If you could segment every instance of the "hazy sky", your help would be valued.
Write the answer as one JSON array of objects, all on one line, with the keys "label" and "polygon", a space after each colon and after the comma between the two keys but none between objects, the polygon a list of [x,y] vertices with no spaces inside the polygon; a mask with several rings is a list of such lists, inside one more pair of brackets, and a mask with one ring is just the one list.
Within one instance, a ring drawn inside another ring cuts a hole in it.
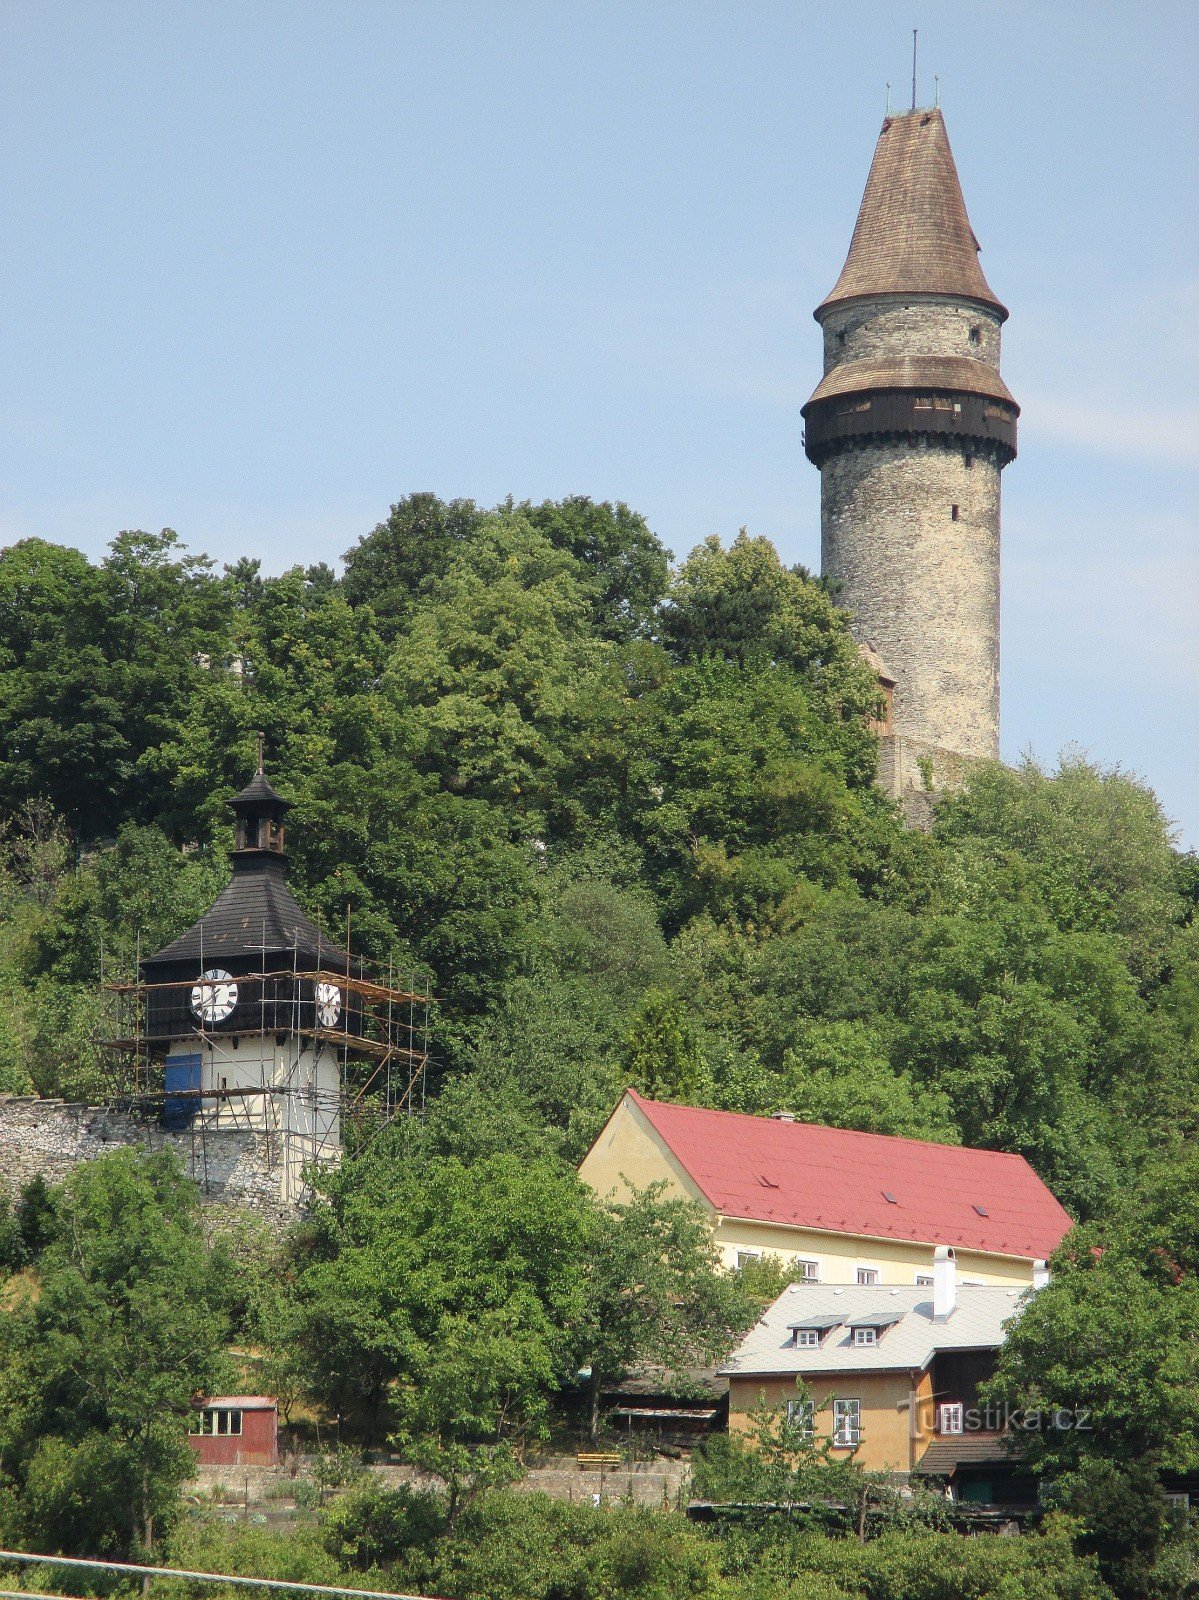
[{"label": "hazy sky", "polygon": [[1069,742],[1148,777],[1191,844],[1199,843],[1197,477],[1199,473],[1199,237],[1196,196],[1198,32],[1193,4],[894,3],[446,3],[361,0],[62,4],[5,0],[0,6],[0,540],[39,534],[99,555],[119,528],[168,526],[221,561],[254,553],[268,570],[338,556],[409,490],[495,500],[580,493],[629,501],[679,555],[709,532],[770,534],[788,559],[819,566],[818,475],[801,454],[799,410],[821,371],[815,307],[842,264],[892,79],[897,106],[910,100],[910,26],[921,27],[921,102],[931,101],[935,74],[988,281],[1008,306],[1003,372],[1022,407],[1020,457],[1004,474],[1003,750],[1051,759]]}]

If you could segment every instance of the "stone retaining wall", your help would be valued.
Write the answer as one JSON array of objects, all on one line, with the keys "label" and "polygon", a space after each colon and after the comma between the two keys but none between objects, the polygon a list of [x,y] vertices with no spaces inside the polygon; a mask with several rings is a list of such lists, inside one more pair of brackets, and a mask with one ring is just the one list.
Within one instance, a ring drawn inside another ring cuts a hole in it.
[{"label": "stone retaining wall", "polygon": [[282,1228],[294,1221],[298,1210],[281,1199],[281,1169],[272,1163],[266,1134],[242,1129],[193,1129],[182,1132],[167,1132],[156,1120],[123,1109],[31,1097],[0,1095],[0,1178],[16,1191],[39,1174],[54,1183],[63,1180],[75,1167],[119,1146],[135,1146],[151,1150],[174,1149],[185,1171],[198,1183],[203,1203],[218,1207],[236,1207],[256,1214],[273,1227]]}]

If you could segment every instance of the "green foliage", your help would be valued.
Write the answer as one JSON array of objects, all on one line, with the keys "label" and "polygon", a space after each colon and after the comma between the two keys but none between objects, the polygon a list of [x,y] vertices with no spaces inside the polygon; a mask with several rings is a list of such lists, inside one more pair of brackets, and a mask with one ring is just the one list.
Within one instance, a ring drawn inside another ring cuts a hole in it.
[{"label": "green foliage", "polygon": [[623,1067],[626,1080],[650,1098],[686,1104],[701,1104],[712,1097],[713,1086],[694,1031],[681,1000],[657,990],[649,990],[633,1019],[627,1036]]},{"label": "green foliage", "polygon": [[[187,1524],[172,1537],[171,1558],[192,1569],[261,1574],[278,1579],[447,1596],[459,1600],[774,1600],[1111,1600],[1112,1592],[1098,1578],[1093,1561],[1073,1554],[1069,1526],[1053,1520],[1040,1534],[1019,1538],[973,1538],[912,1527],[888,1531],[862,1545],[857,1539],[794,1531],[753,1552],[747,1564],[741,1545],[692,1526],[676,1515],[619,1505],[572,1505],[535,1494],[491,1493],[465,1509],[449,1530],[435,1498],[363,1484],[327,1510],[320,1524],[283,1533],[214,1521]],[[170,1596],[200,1600],[199,1586],[156,1579]]]},{"label": "green foliage", "polygon": [[[292,1407],[309,1393],[359,1426],[393,1432],[450,1486],[455,1527],[434,1540],[418,1503],[379,1511],[405,1572],[447,1595],[510,1582],[554,1594],[668,1593],[670,1560],[701,1595],[742,1581],[693,1529],[663,1559],[646,1523],[542,1512],[494,1490],[579,1368],[591,1364],[594,1388],[636,1363],[680,1364],[716,1347],[753,1308],[754,1283],[714,1278],[695,1220],[654,1196],[602,1214],[571,1173],[628,1080],[662,1097],[1024,1153],[1085,1226],[1013,1341],[1004,1380],[1012,1393],[1093,1407],[1106,1431],[1034,1442],[1088,1553],[1129,1592],[1184,1593],[1185,1546],[1162,1533],[1155,1488],[1139,1467],[1194,1462],[1196,1176],[1188,1151],[1199,1132],[1199,876],[1142,782],[1069,755],[1054,772],[979,766],[925,835],[909,833],[873,783],[877,690],[828,591],[759,538],[709,539],[677,567],[635,511],[582,498],[486,508],[418,493],[350,550],[341,579],[325,564],[266,577],[250,559],[217,573],[170,534],[122,533],[102,562],[34,538],[0,552],[0,1091],[92,1098],[109,1090],[98,983],[192,923],[224,883],[228,794],[245,782],[261,727],[271,771],[291,800],[291,879],[308,912],[362,953],[432,973],[435,1069],[426,1124],[392,1132],[329,1184],[326,1207],[286,1257],[247,1236],[200,1253],[221,1282],[196,1300],[260,1353],[258,1373]],[[28,1192],[0,1213],[0,1251],[19,1293],[2,1335],[7,1373],[23,1383],[2,1417],[6,1522],[81,1542],[89,1515],[116,1548],[146,1535],[131,1513],[129,1368],[100,1408],[64,1364],[62,1411],[40,1410],[49,1379],[22,1341],[51,1312],[107,1350],[116,1336],[80,1286],[68,1305],[58,1196]],[[791,1594],[931,1594],[931,1534],[888,1534],[865,1547],[798,1534],[746,1583],[789,1583]],[[1071,1562],[1057,1526],[1032,1561],[1004,1540],[935,1545],[953,1594],[1097,1594],[1092,1566]],[[170,1518],[176,1437],[162,1435],[149,1504]],[[297,1569],[334,1572],[329,1552],[310,1543],[292,1552]],[[1146,1359],[1122,1369],[1120,1328],[1134,1325]],[[80,1237],[127,1228],[117,1203]],[[174,1348],[151,1319],[150,1367]]]},{"label": "green foliage", "polygon": [[13,1297],[0,1328],[0,1447],[8,1534],[44,1550],[123,1554],[153,1550],[156,1533],[178,1514],[180,1488],[194,1467],[185,1432],[194,1394],[215,1388],[223,1369],[225,1325],[216,1310],[214,1271],[197,1223],[197,1192],[170,1157],[121,1150],[79,1169],[53,1197],[53,1229],[38,1262],[36,1285]]},{"label": "green foliage", "polygon": [[[1108,1220],[1075,1231],[1055,1254],[1051,1283],[1035,1297],[1005,1342],[991,1393],[995,1400],[1039,1415],[1044,1425],[1025,1434],[1028,1457],[1050,1486],[1050,1498],[1083,1519],[1082,1547],[1095,1553],[1118,1592],[1143,1593],[1167,1526],[1159,1472],[1192,1473],[1199,1469],[1199,1273],[1199,1161],[1189,1148],[1160,1152],[1137,1187],[1124,1195]],[[1049,1425],[1059,1412],[1072,1425],[1068,1426]]]},{"label": "green foliage", "polygon": [[779,1109],[788,1109],[802,1120],[870,1132],[951,1143],[961,1140],[950,1096],[891,1065],[884,1030],[873,1030],[860,1020],[805,1021],[797,1027],[794,1040],[784,1053],[782,1069],[772,1094]]},{"label": "green foliage", "polygon": [[575,1324],[581,1370],[587,1370],[592,1436],[597,1432],[601,1389],[636,1367],[679,1368],[713,1363],[727,1353],[756,1318],[759,1309],[735,1276],[721,1272],[707,1219],[697,1206],[679,1199],[664,1198],[659,1185],[616,1205],[590,1207],[579,1309]]}]

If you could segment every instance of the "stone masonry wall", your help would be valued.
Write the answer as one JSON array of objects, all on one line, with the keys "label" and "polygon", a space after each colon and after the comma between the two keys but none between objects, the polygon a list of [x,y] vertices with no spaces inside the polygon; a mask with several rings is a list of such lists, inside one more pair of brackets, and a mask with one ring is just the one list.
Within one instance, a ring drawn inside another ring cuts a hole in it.
[{"label": "stone masonry wall", "polygon": [[822,467],[822,569],[839,587],[839,602],[853,615],[852,630],[859,642],[871,641],[896,679],[893,703],[893,732],[967,756],[997,759],[999,732],[999,632],[1000,472],[995,460],[979,455],[967,459],[958,445],[914,440],[869,444],[832,456]]},{"label": "stone masonry wall", "polygon": [[[879,299],[836,306],[823,315],[825,373],[846,362],[907,355],[960,356],[977,359],[997,370],[1000,364],[1001,322],[997,312],[981,306],[946,298],[930,297],[917,301]],[[978,343],[971,341],[971,329],[978,330]]]},{"label": "stone masonry wall", "polygon": [[297,1209],[281,1200],[280,1169],[271,1163],[265,1135],[243,1129],[210,1129],[170,1133],[153,1120],[120,1110],[30,1097],[0,1095],[0,1177],[15,1191],[40,1174],[53,1183],[63,1180],[75,1167],[121,1145],[175,1150],[185,1171],[199,1184],[203,1203],[217,1207],[235,1207],[252,1212],[274,1228],[285,1228],[296,1219]]}]

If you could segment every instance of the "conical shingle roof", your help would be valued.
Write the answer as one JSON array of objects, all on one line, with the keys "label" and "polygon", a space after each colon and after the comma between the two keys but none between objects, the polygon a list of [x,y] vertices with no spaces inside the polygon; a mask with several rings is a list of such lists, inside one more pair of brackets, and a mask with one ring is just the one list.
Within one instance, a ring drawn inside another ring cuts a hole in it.
[{"label": "conical shingle roof", "polygon": [[971,228],[941,110],[927,109],[886,117],[877,144],[846,262],[834,288],[817,309],[817,320],[829,308],[844,301],[881,295],[942,294],[967,298],[995,307],[1005,319],[1008,313],[988,286],[978,259],[979,244]]}]

